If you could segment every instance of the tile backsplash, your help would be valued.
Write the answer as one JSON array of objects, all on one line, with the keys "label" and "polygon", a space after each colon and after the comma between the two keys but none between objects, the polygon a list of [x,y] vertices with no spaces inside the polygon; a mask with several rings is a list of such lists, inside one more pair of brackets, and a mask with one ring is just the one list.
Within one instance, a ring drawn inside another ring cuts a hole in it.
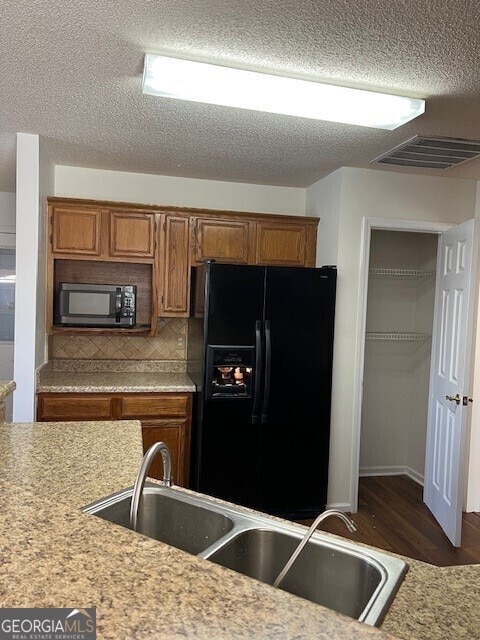
[{"label": "tile backsplash", "polygon": [[158,319],[157,335],[153,337],[132,336],[124,335],[116,336],[112,335],[58,334],[51,336],[50,351],[50,358],[59,359],[128,360],[186,360],[187,320],[183,318]]}]

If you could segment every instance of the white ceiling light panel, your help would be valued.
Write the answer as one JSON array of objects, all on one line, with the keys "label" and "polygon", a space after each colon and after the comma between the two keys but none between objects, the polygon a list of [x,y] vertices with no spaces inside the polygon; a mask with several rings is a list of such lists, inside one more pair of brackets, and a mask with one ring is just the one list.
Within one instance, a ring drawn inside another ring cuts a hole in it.
[{"label": "white ceiling light panel", "polygon": [[394,129],[424,113],[425,107],[424,100],[326,84],[293,78],[268,74],[199,62],[151,54],[145,54],[143,92],[151,95],[281,114],[390,130]]}]

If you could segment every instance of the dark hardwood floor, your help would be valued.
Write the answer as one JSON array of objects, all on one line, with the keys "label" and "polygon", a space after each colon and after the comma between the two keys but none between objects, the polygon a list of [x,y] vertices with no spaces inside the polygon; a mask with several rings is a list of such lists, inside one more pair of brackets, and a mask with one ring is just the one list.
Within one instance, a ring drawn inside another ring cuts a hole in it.
[{"label": "dark hardwood floor", "polygon": [[[445,566],[480,563],[480,513],[463,514],[462,535],[462,544],[460,548],[453,547],[422,500],[422,487],[406,476],[389,476],[360,478],[359,501],[359,512],[352,516],[358,527],[357,533],[350,533],[339,519],[331,518],[321,525],[319,529],[419,560],[439,566]],[[301,523],[311,524],[312,520]]]}]

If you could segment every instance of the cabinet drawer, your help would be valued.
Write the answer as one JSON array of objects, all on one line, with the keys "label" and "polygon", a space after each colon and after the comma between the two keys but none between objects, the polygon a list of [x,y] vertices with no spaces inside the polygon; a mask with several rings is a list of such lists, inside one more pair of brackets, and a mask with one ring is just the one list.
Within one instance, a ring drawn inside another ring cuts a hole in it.
[{"label": "cabinet drawer", "polygon": [[39,397],[39,405],[38,407],[39,419],[47,421],[68,419],[75,420],[80,420],[112,419],[112,398],[107,396],[102,396],[92,395],[86,396],[71,394],[67,396],[54,396],[46,395]]},{"label": "cabinet drawer", "polygon": [[185,417],[188,412],[188,406],[189,396],[172,394],[168,393],[154,397],[152,395],[144,396],[138,394],[122,397],[121,402],[121,418],[161,417],[165,416],[170,417]]}]

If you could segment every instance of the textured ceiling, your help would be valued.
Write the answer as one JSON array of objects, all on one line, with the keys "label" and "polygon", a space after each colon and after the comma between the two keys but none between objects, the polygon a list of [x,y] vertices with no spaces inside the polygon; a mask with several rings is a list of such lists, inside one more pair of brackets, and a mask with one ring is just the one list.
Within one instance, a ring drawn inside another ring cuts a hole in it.
[{"label": "textured ceiling", "polygon": [[[14,190],[15,131],[39,133],[56,164],[61,164],[224,180],[305,187],[340,166],[361,166],[417,133],[480,139],[480,86],[479,79],[480,37],[478,0],[267,0],[260,3],[256,0],[135,0],[3,0],[0,11],[0,190]],[[392,132],[145,96],[140,92],[143,52],[166,53],[316,79],[426,98],[426,114]],[[433,174],[480,178],[480,162],[475,161],[444,173],[432,170]]]}]

